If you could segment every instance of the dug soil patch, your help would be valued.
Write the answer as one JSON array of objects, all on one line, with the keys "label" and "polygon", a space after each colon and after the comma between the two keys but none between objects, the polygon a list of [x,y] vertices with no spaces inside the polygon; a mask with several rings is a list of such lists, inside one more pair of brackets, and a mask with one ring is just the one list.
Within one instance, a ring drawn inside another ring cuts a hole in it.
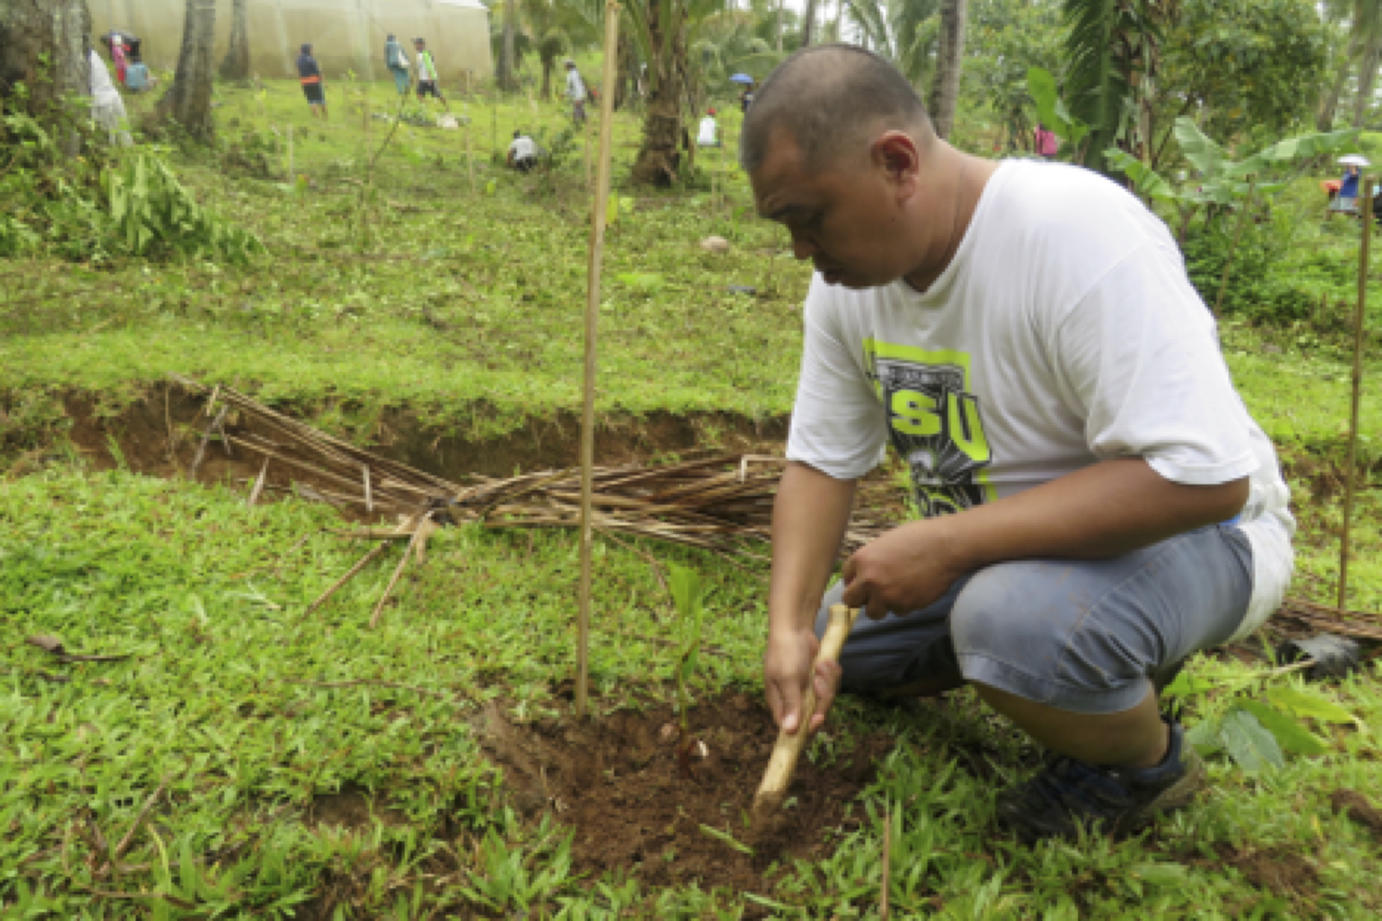
[{"label": "dug soil patch", "polygon": [[502,768],[511,801],[531,818],[546,812],[573,831],[574,871],[592,879],[618,869],[651,888],[689,884],[770,895],[776,867],[794,858],[817,859],[827,854],[835,839],[860,826],[859,810],[851,802],[874,775],[876,762],[893,746],[892,738],[878,732],[849,741],[840,736],[816,748],[815,764],[805,753],[798,764],[788,800],[770,822],[754,827],[748,820],[751,804],[777,735],[765,703],[745,693],[733,693],[702,702],[690,711],[688,737],[680,740],[677,719],[669,705],[581,720],[572,717],[527,724],[513,723],[494,705],[486,710],[481,727],[486,751]]}]

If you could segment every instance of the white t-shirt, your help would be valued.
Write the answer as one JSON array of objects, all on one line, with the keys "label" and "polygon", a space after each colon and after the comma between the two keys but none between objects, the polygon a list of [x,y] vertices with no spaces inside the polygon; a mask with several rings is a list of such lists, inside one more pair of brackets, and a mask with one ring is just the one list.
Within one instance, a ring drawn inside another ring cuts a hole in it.
[{"label": "white t-shirt", "polygon": [[702,146],[712,146],[718,143],[718,132],[716,120],[713,116],[707,115],[700,120],[698,128],[697,145]]},{"label": "white t-shirt", "polygon": [[860,292],[827,285],[817,273],[806,298],[803,361],[786,454],[837,478],[856,479],[877,464],[888,441],[909,464],[919,507],[925,515],[941,514],[1009,495],[1106,458],[1139,456],[1173,483],[1212,485],[1249,475],[1252,493],[1236,524],[1248,535],[1253,552],[1254,588],[1249,610],[1234,638],[1247,634],[1275,611],[1290,579],[1294,523],[1273,447],[1234,391],[1211,316],[1188,279],[1181,256],[1165,225],[1124,189],[1090,171],[1054,162],[1004,161],[990,178],[952,262],[925,293],[901,281]]},{"label": "white t-shirt", "polygon": [[566,70],[566,94],[568,99],[572,101],[577,101],[584,100],[587,95],[586,87],[578,71],[573,67]]},{"label": "white t-shirt", "polygon": [[89,52],[90,81],[92,100],[92,115],[97,124],[112,134],[119,132],[127,117],[123,101],[110,76],[105,64],[96,51],[92,48]]},{"label": "white t-shirt", "polygon": [[535,158],[537,151],[534,141],[529,137],[525,135],[521,135],[513,139],[508,149],[512,153],[515,160],[521,160],[527,158]]},{"label": "white t-shirt", "polygon": [[437,73],[433,64],[433,58],[426,49],[417,53],[417,67],[418,79],[421,81],[430,81],[435,82],[437,78]]}]

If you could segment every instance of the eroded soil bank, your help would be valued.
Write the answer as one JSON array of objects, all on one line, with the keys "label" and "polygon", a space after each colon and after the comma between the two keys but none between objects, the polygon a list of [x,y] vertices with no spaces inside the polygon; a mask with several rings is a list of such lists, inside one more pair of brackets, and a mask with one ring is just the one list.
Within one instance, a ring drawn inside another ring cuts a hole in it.
[{"label": "eroded soil bank", "polygon": [[[46,413],[41,421],[26,422],[0,399],[0,431],[4,431],[4,467],[12,476],[31,472],[53,456],[73,451],[98,470],[124,465],[133,472],[159,476],[193,476],[204,482],[247,480],[258,474],[260,457],[224,444],[223,435],[248,431],[253,424],[230,412],[217,427],[214,412],[208,413],[208,393],[197,392],[174,382],[160,382],[111,411],[98,393],[72,392],[60,397],[62,419]],[[352,432],[333,432],[378,455],[460,483],[470,476],[505,477],[521,472],[577,466],[579,462],[580,420],[578,413],[562,412],[549,417],[528,419],[519,428],[501,436],[477,438],[424,421],[404,407],[374,412]],[[731,413],[679,414],[656,412],[640,416],[606,415],[596,419],[595,463],[614,466],[703,450],[737,453],[779,452],[788,427],[786,416],[754,421]],[[354,407],[275,407],[307,423],[323,415],[350,416]]]}]

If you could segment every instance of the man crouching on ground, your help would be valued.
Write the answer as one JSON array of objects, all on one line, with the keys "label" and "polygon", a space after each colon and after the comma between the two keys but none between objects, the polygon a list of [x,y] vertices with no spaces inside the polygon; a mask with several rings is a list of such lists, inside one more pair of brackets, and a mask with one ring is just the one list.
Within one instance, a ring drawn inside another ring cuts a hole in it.
[{"label": "man crouching on ground", "polygon": [[[1061,163],[1018,160],[994,162],[960,152],[937,137],[917,93],[891,65],[861,48],[832,44],[802,50],[784,62],[760,89],[743,125],[741,155],[761,215],[786,226],[796,255],[816,268],[804,307],[804,348],[784,471],[775,503],[765,686],[775,720],[786,731],[800,731],[802,691],[811,679],[821,704],[807,731],[818,728],[843,676],[842,690],[877,694],[932,693],[964,683],[1053,754],[1038,776],[1000,795],[997,820],[1024,840],[1074,835],[1081,823],[1121,835],[1189,799],[1205,773],[1175,716],[1162,713],[1157,694],[1188,655],[1248,634],[1275,611],[1290,578],[1294,524],[1274,450],[1237,395],[1217,343],[1215,327],[1164,224],[1121,187],[1094,172]],[[921,518],[889,531],[844,560],[840,581],[826,591],[860,478],[880,461],[886,442],[908,463]],[[810,666],[830,603],[865,608],[836,665]]]}]

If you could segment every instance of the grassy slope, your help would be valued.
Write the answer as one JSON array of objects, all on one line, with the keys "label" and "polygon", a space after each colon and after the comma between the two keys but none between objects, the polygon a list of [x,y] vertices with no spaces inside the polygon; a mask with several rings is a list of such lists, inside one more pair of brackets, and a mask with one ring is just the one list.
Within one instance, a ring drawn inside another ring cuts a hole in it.
[{"label": "grassy slope", "polygon": [[[423,917],[429,907],[465,914],[458,885],[488,884],[506,908],[589,917],[733,917],[743,895],[699,890],[639,893],[555,876],[508,887],[474,864],[444,891],[415,890],[453,827],[458,848],[492,833],[542,867],[560,855],[500,809],[467,719],[487,696],[499,695],[536,714],[571,668],[567,641],[577,556],[570,535],[445,531],[377,632],[364,628],[389,567],[371,568],[312,619],[299,613],[359,551],[320,530],[337,520],[326,509],[287,502],[248,511],[234,491],[56,465],[42,475],[0,482],[0,599],[12,646],[0,666],[0,724],[15,753],[0,766],[0,905],[63,918],[179,915],[176,901],[99,897],[91,891],[160,892],[234,915],[264,917],[307,899],[328,879],[355,878],[361,916]],[[300,188],[186,163],[182,171],[204,202],[261,233],[271,254],[248,268],[133,263],[99,271],[39,260],[0,262],[0,287],[18,296],[1,318],[0,363],[9,400],[70,386],[105,391],[112,404],[169,371],[234,382],[264,398],[306,405],[327,394],[411,407],[444,425],[503,431],[528,414],[578,406],[585,238],[577,152],[551,187],[479,164],[471,192],[463,133],[407,129],[381,161],[378,200],[360,206],[361,164],[381,129],[338,103],[328,126],[310,125],[293,86],[223,94],[223,134],[296,122],[295,170],[308,178]],[[1018,848],[985,840],[995,791],[953,763],[946,746],[969,731],[1008,771],[1020,754],[1012,738],[986,721],[969,730],[852,707],[863,725],[893,724],[900,743],[861,808],[868,817],[824,865],[794,870],[772,896],[806,917],[867,916],[876,902],[883,802],[893,804],[894,912],[962,917],[1375,917],[1382,905],[1363,868],[1377,864],[1379,844],[1326,805],[1332,788],[1382,789],[1374,726],[1382,717],[1382,695],[1366,676],[1305,692],[1338,701],[1363,720],[1356,728],[1318,725],[1329,751],[1252,775],[1216,757],[1214,792],[1143,845]],[[728,204],[714,209],[708,189],[680,197],[641,196],[611,227],[601,329],[601,409],[729,409],[753,416],[786,412],[796,365],[797,303],[805,280],[773,229],[751,222],[745,185],[730,173]],[[1264,353],[1254,332],[1227,326],[1227,355],[1252,410],[1292,456],[1338,455],[1349,373],[1337,350],[1283,340]],[[592,672],[600,706],[615,706],[632,688],[661,693],[673,665],[666,644],[671,606],[648,557],[633,548],[599,546]],[[700,555],[647,545],[656,559],[689,562],[711,577],[717,655],[702,656],[698,693],[754,683],[761,636],[762,572],[739,573]],[[374,836],[338,836],[303,819],[313,796],[346,788],[368,789],[409,820],[381,825]],[[1325,580],[1306,590],[1327,594],[1339,504],[1315,502],[1301,479],[1303,569]],[[1356,522],[1355,607],[1382,607],[1375,525]],[[1190,701],[1192,717],[1210,719],[1253,674],[1234,664],[1202,662],[1195,672],[1223,685]],[[517,123],[558,125],[553,107],[474,108],[477,148]],[[103,874],[92,828],[114,842],[134,825],[143,802],[165,782],[149,829],[132,836],[121,875]],[[128,661],[60,667],[22,637],[56,633],[72,651],[133,653]],[[1312,878],[1295,888],[1269,885],[1236,853],[1305,861]],[[703,254],[696,241],[714,231],[736,244],[727,256]],[[620,120],[617,149],[626,160],[637,126]],[[755,285],[761,299],[730,293],[728,284]],[[1377,431],[1377,408],[1365,402],[1365,431]]]}]

